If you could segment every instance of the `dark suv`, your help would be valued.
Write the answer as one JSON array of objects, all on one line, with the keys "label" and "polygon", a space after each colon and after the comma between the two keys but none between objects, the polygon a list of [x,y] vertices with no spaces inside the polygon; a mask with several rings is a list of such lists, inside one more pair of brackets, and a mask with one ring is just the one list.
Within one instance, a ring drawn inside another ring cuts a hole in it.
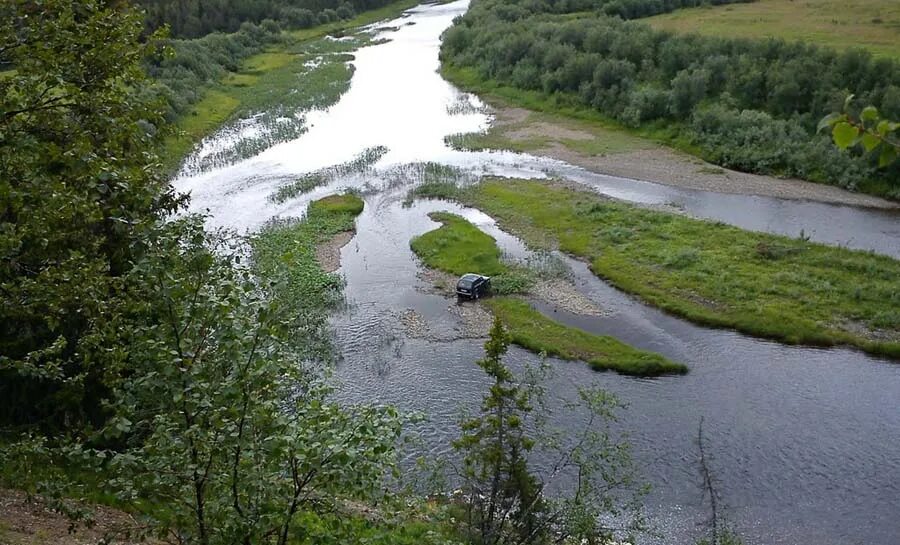
[{"label": "dark suv", "polygon": [[487,295],[490,291],[490,277],[469,273],[462,276],[458,281],[456,290],[458,297],[462,298],[477,299],[482,296]]}]

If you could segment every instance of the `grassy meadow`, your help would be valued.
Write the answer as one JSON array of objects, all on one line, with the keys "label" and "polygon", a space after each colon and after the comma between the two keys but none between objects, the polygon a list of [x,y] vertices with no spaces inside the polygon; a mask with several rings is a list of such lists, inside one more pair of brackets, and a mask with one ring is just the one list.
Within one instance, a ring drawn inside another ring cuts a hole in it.
[{"label": "grassy meadow", "polygon": [[[495,296],[483,302],[502,321],[510,333],[513,343],[536,353],[543,353],[565,359],[584,361],[597,370],[614,370],[624,374],[646,376],[687,372],[686,366],[669,361],[659,354],[637,349],[608,336],[599,336],[559,323],[544,316],[524,300],[511,296]],[[442,223],[441,227],[413,239],[410,244],[412,249],[428,267],[457,275],[473,272],[495,276],[492,280],[495,293],[511,293],[517,291],[527,291],[528,273],[501,261],[501,253],[494,239],[460,216],[442,212],[431,213],[431,218]]]},{"label": "grassy meadow", "polygon": [[500,260],[501,253],[494,239],[460,216],[444,212],[434,212],[428,215],[432,220],[442,223],[441,227],[412,239],[410,246],[414,253],[430,268],[441,270],[456,275],[461,275],[472,272],[492,276],[504,273],[508,269]]},{"label": "grassy meadow", "polygon": [[655,16],[642,20],[659,29],[727,37],[762,38],[770,37],[802,41],[842,49],[861,46],[878,56],[900,59],[900,2],[892,0],[759,0],[754,2],[690,8]]},{"label": "grassy meadow", "polygon": [[743,230],[728,225],[645,209],[605,199],[593,193],[542,181],[491,179],[458,194],[459,199],[493,216],[503,227],[537,248],[556,248],[589,261],[593,272],[624,291],[640,296],[648,303],[701,324],[733,328],[743,332],[788,343],[826,346],[851,345],[873,353],[900,359],[900,261],[880,255]]}]

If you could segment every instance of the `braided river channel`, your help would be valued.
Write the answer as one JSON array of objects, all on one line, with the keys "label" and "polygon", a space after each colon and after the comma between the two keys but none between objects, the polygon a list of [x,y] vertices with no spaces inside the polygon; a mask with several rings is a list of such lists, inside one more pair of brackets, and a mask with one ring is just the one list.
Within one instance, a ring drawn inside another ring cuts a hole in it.
[{"label": "braided river channel", "polygon": [[[378,39],[354,52],[354,74],[348,91],[327,110],[305,112],[306,133],[238,162],[204,171],[183,170],[174,182],[177,189],[190,192],[192,209],[210,213],[209,224],[251,233],[273,217],[302,216],[309,202],[348,187],[360,190],[366,205],[357,222],[357,235],[340,251],[346,303],[331,319],[338,359],[335,370],[336,394],[342,401],[386,403],[427,415],[416,427],[420,439],[408,457],[449,455],[460,410],[477,408],[487,384],[474,361],[483,355],[483,339],[468,329],[456,301],[432,289],[409,245],[410,238],[439,227],[427,214],[442,209],[463,215],[493,237],[507,254],[526,258],[531,251],[482,212],[444,201],[422,200],[403,205],[408,190],[421,181],[424,161],[452,166],[472,175],[567,179],[608,196],[640,204],[673,206],[688,214],[729,223],[745,229],[796,236],[802,231],[814,241],[874,251],[900,258],[900,213],[807,201],[697,191],[596,174],[562,162],[517,153],[456,151],[444,144],[447,135],[486,130],[493,119],[480,100],[443,80],[437,71],[441,34],[469,5],[465,0],[439,5],[422,5],[370,29]],[[900,365],[853,350],[788,346],[729,331],[698,326],[652,308],[596,278],[583,263],[560,255],[577,290],[604,310],[599,316],[582,316],[535,300],[535,307],[555,320],[659,353],[690,366],[688,375],[643,379],[593,371],[584,363],[549,359],[556,374],[546,386],[551,402],[560,403],[577,395],[578,386],[596,382],[628,404],[616,426],[628,434],[641,477],[653,487],[645,501],[649,520],[659,535],[645,538],[650,543],[689,544],[701,536],[709,510],[698,468],[697,432],[701,417],[711,463],[729,522],[752,544],[852,545],[897,545],[900,536]],[[344,163],[378,145],[387,150],[371,168],[336,176],[327,184],[278,205],[268,198],[276,189],[306,173]],[[203,154],[234,141],[234,130],[209,137],[195,153]],[[540,362],[536,355],[512,346],[507,359],[512,368]],[[578,415],[557,425],[579,425]],[[410,315],[418,322],[418,333],[409,327]]]}]

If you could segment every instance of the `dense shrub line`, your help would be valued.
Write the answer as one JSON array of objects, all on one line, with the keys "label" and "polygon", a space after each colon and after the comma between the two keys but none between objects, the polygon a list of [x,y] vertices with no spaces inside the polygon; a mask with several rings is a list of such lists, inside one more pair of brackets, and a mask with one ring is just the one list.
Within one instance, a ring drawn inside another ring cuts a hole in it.
[{"label": "dense shrub line", "polygon": [[[637,22],[607,15],[618,2],[520,2],[513,0],[479,0],[445,35],[441,59],[452,66],[474,68],[480,77],[522,89],[560,95],[597,110],[630,127],[680,127],[680,139],[699,149],[704,157],[722,165],[748,171],[793,176],[854,188],[874,180],[900,191],[900,166],[878,172],[873,158],[839,152],[833,148],[825,135],[815,135],[815,124],[824,114],[841,109],[845,95],[855,92],[860,104],[873,104],[888,118],[900,118],[900,63],[887,59],[876,59],[863,50],[836,51],[807,44],[772,40],[745,40],[670,34]],[[630,0],[627,5],[646,6],[647,13],[667,9],[665,2]],[[573,16],[591,5],[599,13]],[[630,9],[625,15],[644,13]]]},{"label": "dense shrub line", "polygon": [[178,39],[168,41],[173,54],[153,60],[147,67],[147,72],[156,81],[151,91],[163,99],[167,121],[172,122],[189,111],[191,105],[199,101],[206,89],[211,85],[222,80],[230,72],[237,72],[243,60],[262,51],[268,46],[281,40],[281,27],[273,21],[268,21],[264,24],[243,23],[238,31],[230,34],[216,32],[197,39]]},{"label": "dense shrub line", "polygon": [[358,12],[374,9],[386,5],[391,0],[137,0],[137,4],[146,12],[146,26],[150,31],[167,25],[173,37],[186,38],[196,38],[215,32],[237,32],[244,23],[262,24],[266,20],[275,20],[295,28],[305,28],[351,18]]}]

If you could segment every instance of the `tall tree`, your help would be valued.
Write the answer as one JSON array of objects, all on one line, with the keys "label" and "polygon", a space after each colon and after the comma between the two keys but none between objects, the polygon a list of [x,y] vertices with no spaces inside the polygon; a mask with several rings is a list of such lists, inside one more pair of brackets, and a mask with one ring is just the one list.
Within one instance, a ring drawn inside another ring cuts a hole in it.
[{"label": "tall tree", "polygon": [[124,353],[109,322],[126,290],[122,280],[140,249],[140,232],[177,207],[178,199],[157,172],[152,143],[158,136],[162,122],[157,106],[143,98],[146,80],[141,64],[153,51],[153,39],[141,43],[142,17],[122,2],[97,0],[13,0],[0,6],[0,65],[10,69],[0,75],[0,329],[0,421],[9,424],[40,424],[55,426],[102,421],[101,399],[107,390],[104,385]]},{"label": "tall tree", "polygon": [[[552,378],[549,366],[526,370],[520,379],[501,361],[508,350],[509,337],[500,321],[496,318],[485,346],[485,357],[476,363],[492,381],[478,414],[462,422],[462,434],[453,446],[462,456],[463,466],[460,475],[465,506],[463,531],[470,542],[479,545],[531,545],[547,543],[601,544],[631,537],[644,529],[641,501],[646,489],[637,483],[627,443],[621,441],[610,428],[621,405],[615,396],[595,387],[580,389],[578,399],[564,404],[569,422],[583,418],[584,427],[562,431],[547,425],[551,412],[546,402],[542,385]],[[539,472],[530,468],[529,457],[538,452],[548,463]]]}]

